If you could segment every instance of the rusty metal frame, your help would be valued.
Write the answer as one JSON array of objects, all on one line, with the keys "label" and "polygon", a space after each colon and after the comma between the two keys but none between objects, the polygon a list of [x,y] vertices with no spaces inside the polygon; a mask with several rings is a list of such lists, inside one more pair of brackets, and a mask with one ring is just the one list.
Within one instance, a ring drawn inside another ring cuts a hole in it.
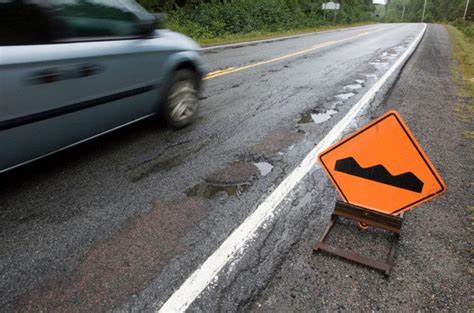
[{"label": "rusty metal frame", "polygon": [[[336,201],[336,205],[329,224],[323,233],[321,237],[314,247],[314,252],[321,250],[333,255],[335,255],[359,264],[381,271],[384,275],[389,276],[393,267],[395,254],[403,221],[402,217],[382,213],[346,203],[341,201]],[[336,247],[330,245],[325,242],[333,227],[337,222],[340,217],[347,218],[377,228],[385,230],[394,234],[394,238],[388,254],[385,261],[372,259],[356,253]]]}]

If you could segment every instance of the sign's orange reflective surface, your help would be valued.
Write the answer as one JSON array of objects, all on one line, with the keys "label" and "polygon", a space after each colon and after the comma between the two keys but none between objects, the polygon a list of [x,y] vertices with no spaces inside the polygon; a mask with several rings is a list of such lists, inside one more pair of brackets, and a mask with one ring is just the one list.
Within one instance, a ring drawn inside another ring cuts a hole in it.
[{"label": "sign's orange reflective surface", "polygon": [[319,155],[319,159],[326,172],[338,190],[342,198],[349,203],[388,214],[399,214],[445,191],[446,187],[442,179],[398,113],[391,111],[327,149]]}]

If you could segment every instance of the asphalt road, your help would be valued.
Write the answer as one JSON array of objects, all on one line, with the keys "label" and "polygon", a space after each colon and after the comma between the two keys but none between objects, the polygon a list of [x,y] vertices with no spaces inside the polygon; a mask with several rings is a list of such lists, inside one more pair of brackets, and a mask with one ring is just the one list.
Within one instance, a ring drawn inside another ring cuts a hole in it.
[{"label": "asphalt road", "polygon": [[[179,131],[166,129],[155,120],[148,120],[6,174],[0,178],[0,311],[154,311],[164,304],[173,293],[257,207],[404,52],[423,29],[421,24],[379,24],[271,42],[203,51],[203,58],[213,76],[205,81],[199,118],[193,126]],[[321,171],[315,169],[279,207],[279,215],[274,222],[262,228],[252,242],[244,247],[238,259],[229,264],[190,307],[190,311],[226,311],[247,310],[263,303],[269,310],[292,309],[283,284],[275,284],[275,277],[282,277],[290,283],[296,255],[310,254],[311,237],[324,227],[335,197],[334,191]],[[380,106],[399,73],[395,73],[370,107],[350,125],[354,130],[381,112]],[[423,43],[437,40],[441,29],[429,27]],[[311,309],[312,298],[297,308]],[[406,109],[415,120],[417,108]],[[437,62],[437,55],[427,55],[431,62]],[[444,159],[438,158],[434,165],[442,165]],[[334,262],[319,257],[319,262]],[[273,295],[282,301],[270,301]],[[366,271],[360,270],[357,275],[365,275]]]}]

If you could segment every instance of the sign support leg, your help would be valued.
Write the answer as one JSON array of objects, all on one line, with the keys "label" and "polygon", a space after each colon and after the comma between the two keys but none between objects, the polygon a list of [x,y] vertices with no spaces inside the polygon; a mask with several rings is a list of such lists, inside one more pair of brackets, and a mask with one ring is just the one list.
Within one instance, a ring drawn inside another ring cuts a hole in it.
[{"label": "sign support leg", "polygon": [[[385,276],[389,276],[392,270],[397,246],[402,224],[402,218],[393,215],[385,214],[349,204],[337,200],[336,205],[329,224],[321,237],[314,247],[314,252],[322,251],[351,261],[381,271]],[[375,260],[353,252],[332,246],[325,242],[335,224],[340,217],[351,219],[377,228],[385,230],[394,234],[394,238],[389,252],[385,260]]]}]

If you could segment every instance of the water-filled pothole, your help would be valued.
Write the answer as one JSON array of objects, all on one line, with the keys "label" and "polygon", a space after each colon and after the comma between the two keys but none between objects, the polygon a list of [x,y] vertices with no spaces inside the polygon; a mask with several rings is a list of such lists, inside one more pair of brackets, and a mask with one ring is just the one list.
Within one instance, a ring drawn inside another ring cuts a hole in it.
[{"label": "water-filled pothole", "polygon": [[323,112],[311,112],[303,114],[298,122],[298,124],[304,124],[313,123],[317,124],[322,123],[327,121],[334,115],[338,113],[338,111],[334,109],[330,109]]},{"label": "water-filled pothole", "polygon": [[337,95],[334,97],[340,100],[346,100],[350,98],[356,94],[353,92],[347,92],[349,93],[345,93]]},{"label": "water-filled pothole", "polygon": [[213,199],[218,193],[223,192],[230,196],[238,196],[247,191],[251,184],[245,184],[231,185],[227,186],[223,185],[222,186],[205,183],[200,183],[189,189],[185,192],[188,197],[203,197],[209,199]]},{"label": "water-filled pothole", "polygon": [[376,74],[370,73],[365,74],[363,75],[368,79],[376,80],[378,77]]},{"label": "water-filled pothole", "polygon": [[369,64],[376,68],[377,70],[386,69],[384,68],[388,67],[389,63],[387,62],[379,62],[375,61],[377,62],[370,62]]},{"label": "water-filled pothole", "polygon": [[260,170],[260,174],[261,176],[265,176],[267,175],[272,171],[273,167],[273,165],[267,162],[257,162],[253,164],[258,168],[259,172]]},{"label": "water-filled pothole", "polygon": [[344,90],[349,90],[351,91],[359,89],[363,87],[362,84],[356,83],[357,84],[352,84],[344,86]]}]

